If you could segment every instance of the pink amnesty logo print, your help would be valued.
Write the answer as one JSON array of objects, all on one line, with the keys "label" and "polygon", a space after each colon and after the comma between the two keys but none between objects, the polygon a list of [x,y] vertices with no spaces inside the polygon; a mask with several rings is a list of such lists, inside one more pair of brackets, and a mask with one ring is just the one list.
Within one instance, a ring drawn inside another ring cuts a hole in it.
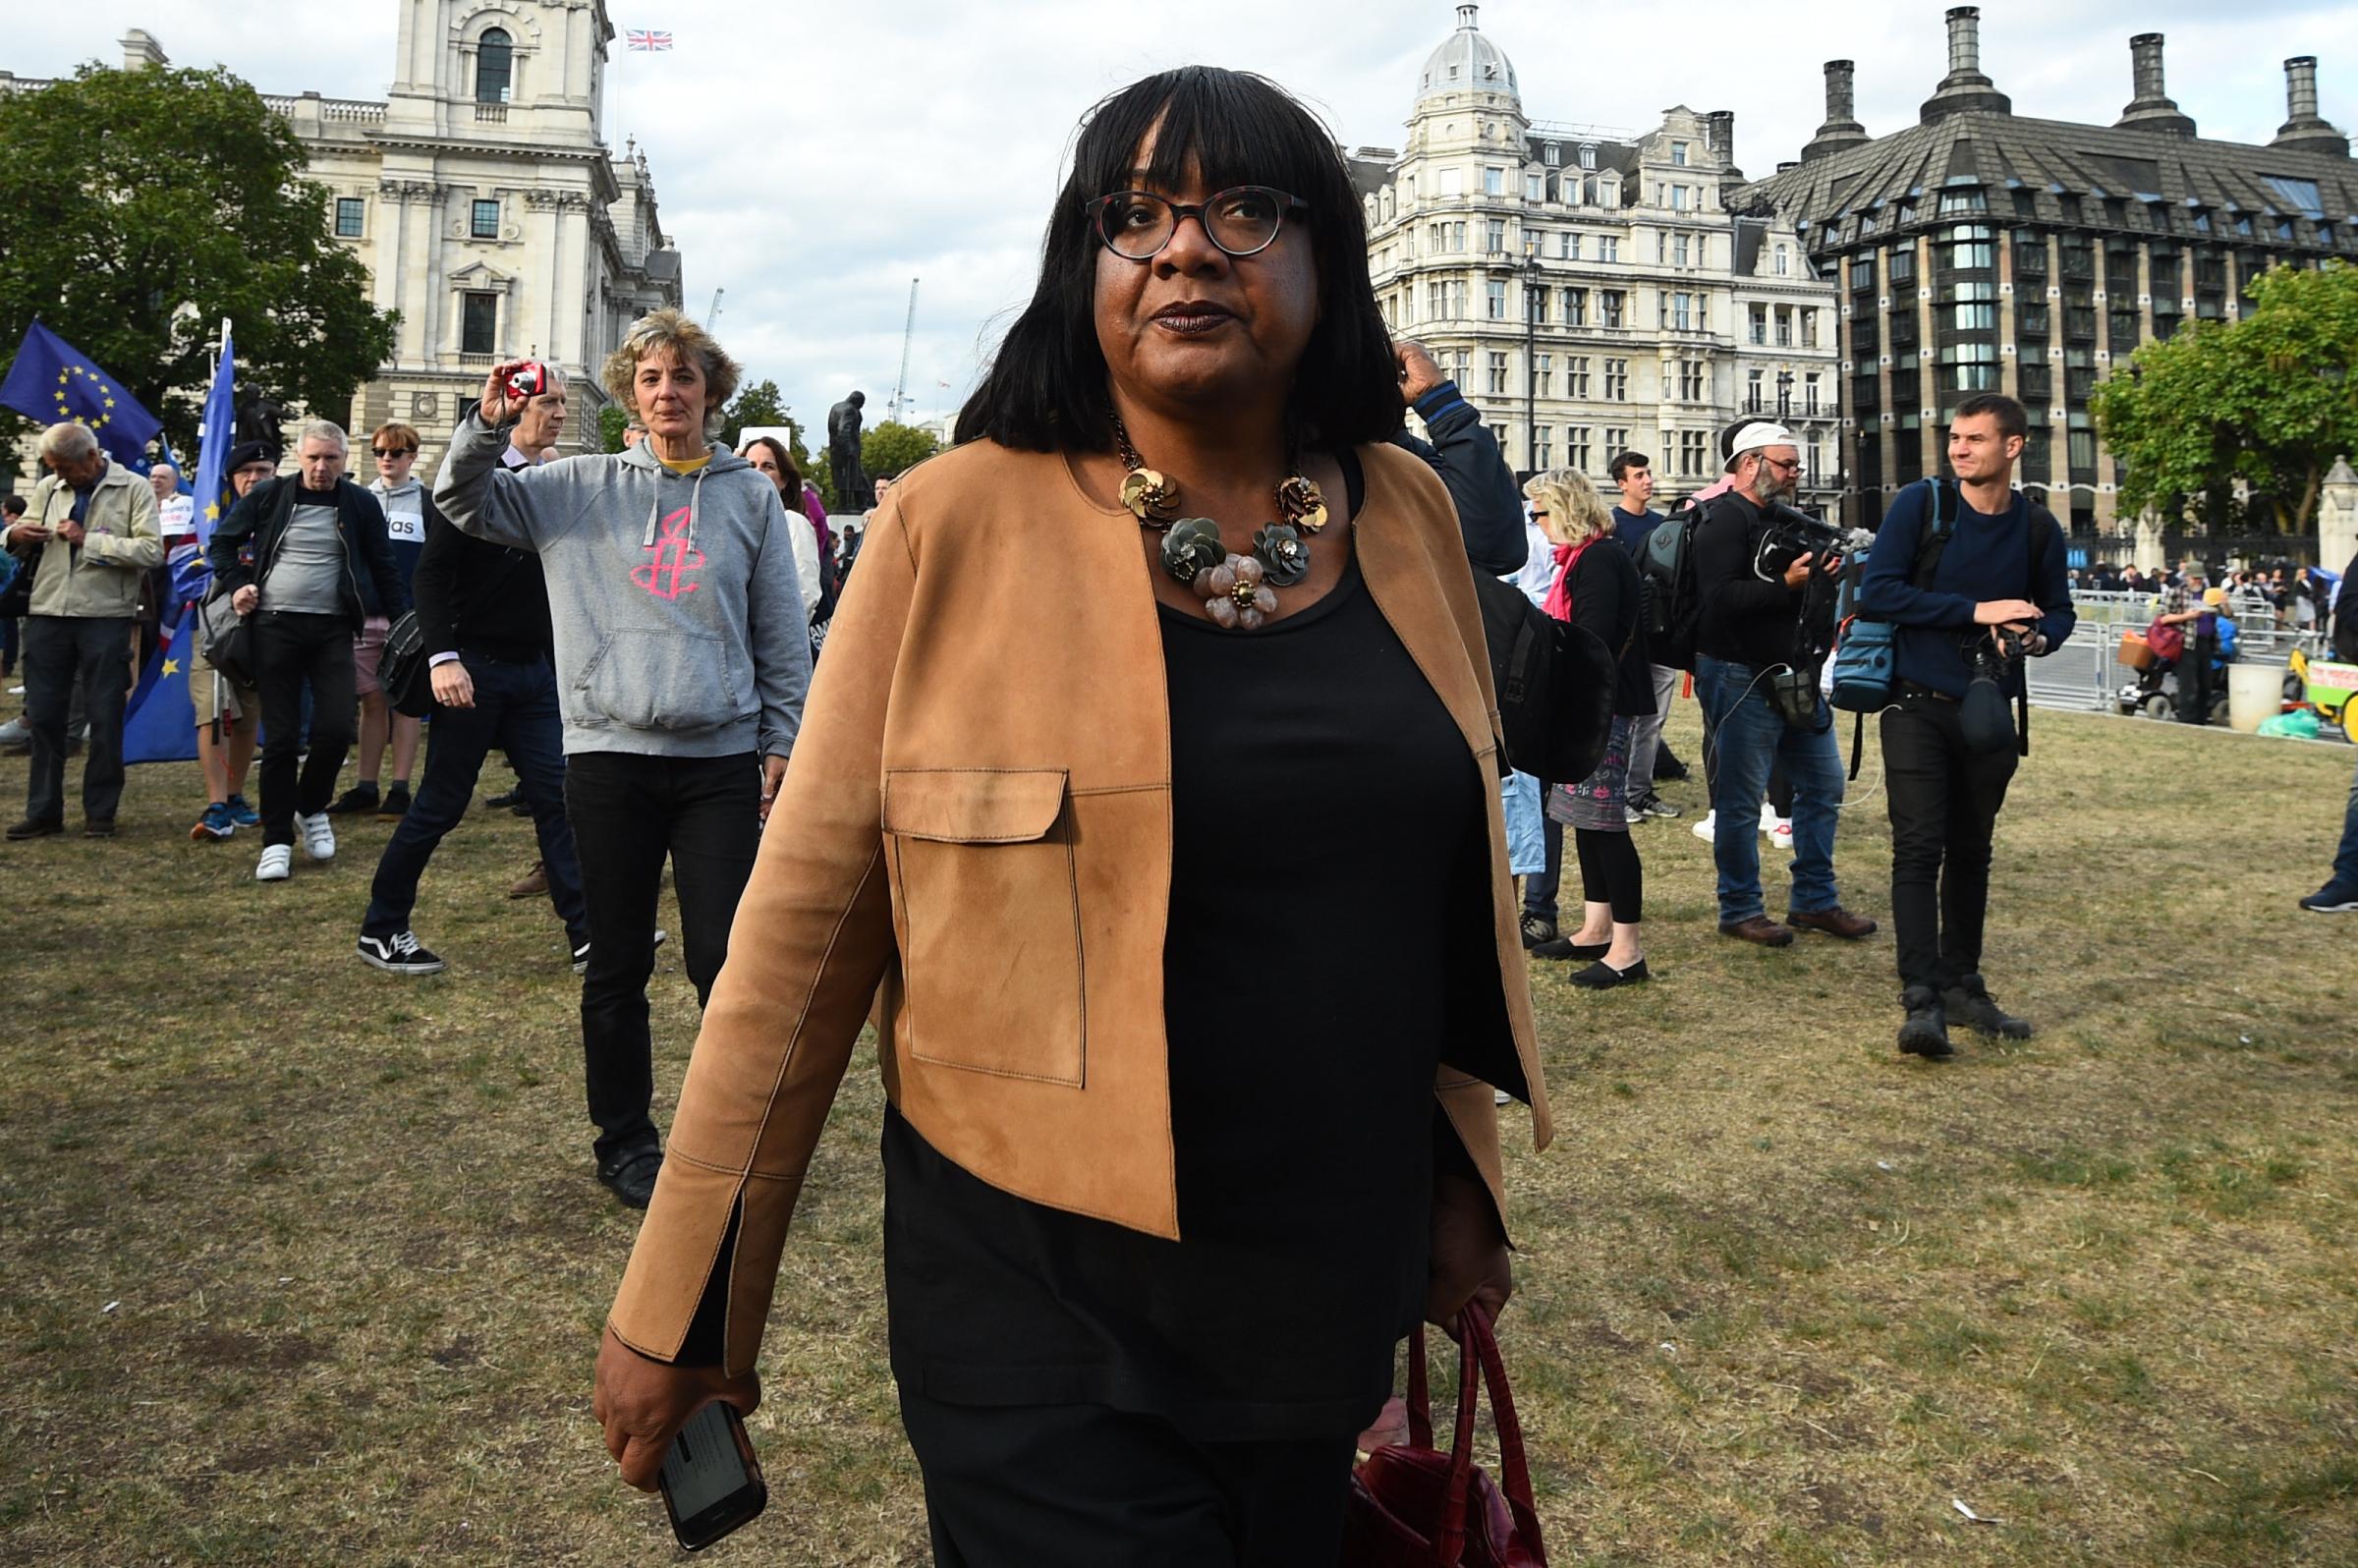
[{"label": "pink amnesty logo print", "polygon": [[653,553],[653,560],[631,571],[632,581],[655,596],[672,599],[699,588],[691,574],[701,571],[706,558],[694,547],[688,534],[689,509],[683,507],[660,521],[658,541],[648,547]]}]

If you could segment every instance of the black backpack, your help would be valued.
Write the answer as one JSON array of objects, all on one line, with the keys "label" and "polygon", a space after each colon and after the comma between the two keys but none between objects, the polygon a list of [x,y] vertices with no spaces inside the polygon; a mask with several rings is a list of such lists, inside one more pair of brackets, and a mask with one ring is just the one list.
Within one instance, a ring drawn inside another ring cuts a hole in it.
[{"label": "black backpack", "polygon": [[1693,533],[1709,514],[1710,506],[1689,497],[1649,532],[1635,557],[1645,594],[1644,622],[1649,660],[1654,664],[1693,671],[1696,657],[1696,635],[1702,607],[1693,552]]},{"label": "black backpack", "polygon": [[1615,662],[1610,652],[1591,631],[1552,619],[1510,583],[1478,572],[1474,575],[1508,763],[1547,784],[1575,784],[1595,771],[1608,743],[1614,694]]}]

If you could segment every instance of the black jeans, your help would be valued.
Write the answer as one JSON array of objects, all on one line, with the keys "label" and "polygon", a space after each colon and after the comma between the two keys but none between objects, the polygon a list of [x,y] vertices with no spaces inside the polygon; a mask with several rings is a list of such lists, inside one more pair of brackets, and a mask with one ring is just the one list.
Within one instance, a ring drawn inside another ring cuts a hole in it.
[{"label": "black jeans", "polygon": [[78,679],[83,689],[89,730],[83,778],[83,808],[85,821],[110,821],[116,816],[124,785],[123,731],[131,669],[129,644],[132,618],[35,615],[25,618],[24,650],[28,726],[32,746],[28,786],[27,819],[51,823],[63,822],[63,779],[72,700]]},{"label": "black jeans", "polygon": [[421,785],[381,853],[362,934],[387,936],[409,927],[420,877],[442,838],[466,816],[485,756],[494,746],[503,748],[520,772],[533,812],[552,903],[575,949],[590,938],[575,843],[565,812],[565,762],[555,675],[547,659],[509,663],[463,650],[462,659],[474,687],[473,708],[435,708]]},{"label": "black jeans", "polygon": [[[296,815],[314,815],[326,809],[353,739],[357,699],[352,623],[341,615],[260,611],[253,619],[253,648],[263,729],[260,812],[265,846],[293,844]],[[308,690],[311,707],[308,760],[298,761],[304,742],[304,700]]]},{"label": "black jeans", "polygon": [[668,855],[681,913],[685,968],[702,1005],[725,958],[730,927],[758,845],[759,764],[754,753],[706,759],[588,751],[568,756],[564,795],[582,873],[590,946],[581,1004],[588,1101],[601,1162],[634,1146],[653,1144],[651,1052],[646,985],[653,968],[653,937],[661,869]]},{"label": "black jeans", "polygon": [[1911,694],[1881,715],[1881,734],[1892,839],[1893,912],[1898,968],[1903,986],[1939,989],[1981,973],[1993,827],[2019,760],[2012,748],[1996,754],[1976,754],[1963,741],[1958,702]]},{"label": "black jeans", "polygon": [[923,1472],[934,1564],[939,1568],[1280,1568],[1336,1562],[1340,1554],[1354,1439],[1211,1442],[1193,1440],[1161,1418],[1090,1405],[988,1407],[949,1405],[902,1389],[903,1424]]}]

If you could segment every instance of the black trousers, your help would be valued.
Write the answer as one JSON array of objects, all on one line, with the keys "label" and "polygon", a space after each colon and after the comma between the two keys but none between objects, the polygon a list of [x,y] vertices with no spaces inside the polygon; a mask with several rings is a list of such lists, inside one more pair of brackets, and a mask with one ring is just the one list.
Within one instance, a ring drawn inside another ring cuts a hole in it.
[{"label": "black trousers", "polygon": [[110,821],[116,816],[124,785],[123,731],[131,671],[129,642],[132,618],[35,615],[25,617],[24,647],[28,724],[31,745],[27,812],[28,820],[53,823],[64,820],[63,775],[73,700],[79,680],[89,728],[83,777],[83,808],[85,821]]},{"label": "black trousers", "polygon": [[649,1110],[652,1087],[646,983],[653,967],[653,937],[661,870],[668,856],[681,912],[683,963],[702,1004],[721,967],[737,904],[751,870],[758,843],[759,764],[754,753],[705,759],[587,751],[567,756],[564,794],[582,875],[590,950],[581,1003],[588,1103],[599,1160],[657,1138]]},{"label": "black trousers", "polygon": [[2019,758],[2011,748],[1997,754],[1976,754],[1963,741],[1959,703],[1912,694],[1881,714],[1881,733],[1892,839],[1892,902],[1898,968],[1903,986],[1939,989],[1981,973],[1993,828]]},{"label": "black trousers", "polygon": [[904,1427],[923,1471],[935,1568],[1288,1568],[1338,1561],[1355,1433],[1315,1440],[1203,1442],[1188,1437],[1163,1419],[1090,1405],[977,1407],[933,1402],[902,1389]]},{"label": "black trousers", "polygon": [[409,928],[421,874],[443,837],[465,817],[488,751],[502,746],[522,776],[533,817],[551,901],[575,948],[590,939],[578,861],[564,802],[565,765],[556,679],[547,659],[517,663],[467,650],[461,658],[474,686],[474,707],[436,707],[422,781],[410,808],[397,824],[379,860],[362,934],[384,936]]},{"label": "black trousers", "polygon": [[[296,817],[320,813],[333,798],[336,781],[353,741],[357,699],[352,623],[343,616],[260,611],[253,622],[253,646],[263,730],[260,809],[265,846],[294,843]],[[308,689],[310,701],[309,756],[298,764],[304,743],[304,700]]]}]

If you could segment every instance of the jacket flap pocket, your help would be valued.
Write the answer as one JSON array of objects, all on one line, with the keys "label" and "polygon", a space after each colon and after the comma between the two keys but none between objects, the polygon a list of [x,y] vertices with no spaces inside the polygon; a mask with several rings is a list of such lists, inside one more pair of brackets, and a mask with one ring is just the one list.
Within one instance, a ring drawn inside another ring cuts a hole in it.
[{"label": "jacket flap pocket", "polygon": [[962,843],[1009,843],[1039,840],[1052,829],[1062,809],[1068,775],[1061,769],[948,769],[911,770],[887,769],[882,807],[882,826],[888,832],[916,839]]}]

